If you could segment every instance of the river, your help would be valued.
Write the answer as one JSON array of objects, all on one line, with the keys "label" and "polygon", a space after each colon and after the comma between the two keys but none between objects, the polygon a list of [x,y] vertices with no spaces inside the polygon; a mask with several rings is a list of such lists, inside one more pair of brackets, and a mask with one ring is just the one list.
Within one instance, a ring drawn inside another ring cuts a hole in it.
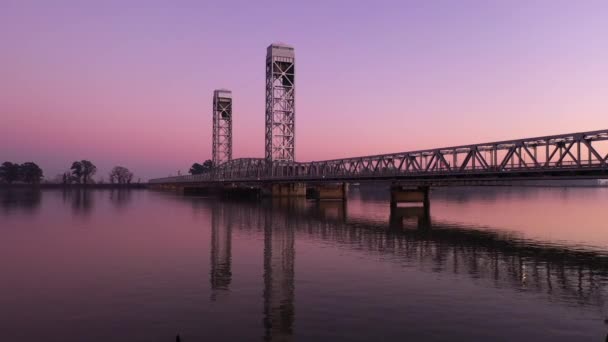
[{"label": "river", "polygon": [[604,341],[608,332],[608,286],[608,188],[489,187],[432,189],[430,212],[409,207],[390,210],[388,190],[364,185],[350,188],[348,202],[271,199],[252,201],[185,196],[145,190],[4,190],[0,191],[0,340],[13,342],[46,341],[174,341],[179,333],[182,342],[230,340],[368,341],[372,340],[453,341]]}]

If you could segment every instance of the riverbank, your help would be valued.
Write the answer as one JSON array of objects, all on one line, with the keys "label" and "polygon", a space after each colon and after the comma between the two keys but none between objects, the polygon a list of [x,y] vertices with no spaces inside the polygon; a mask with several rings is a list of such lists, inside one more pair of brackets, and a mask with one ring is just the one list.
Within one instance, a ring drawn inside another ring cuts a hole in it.
[{"label": "riverbank", "polygon": [[143,189],[147,188],[147,183],[118,184],[105,183],[103,184],[57,184],[51,183],[31,184],[18,183],[14,184],[0,184],[0,189]]}]

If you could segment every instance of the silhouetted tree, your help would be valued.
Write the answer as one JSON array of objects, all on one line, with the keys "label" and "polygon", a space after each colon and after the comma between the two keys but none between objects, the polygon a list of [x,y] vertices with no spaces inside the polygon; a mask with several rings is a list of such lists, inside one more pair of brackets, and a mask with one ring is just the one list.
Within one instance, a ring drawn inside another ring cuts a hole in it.
[{"label": "silhouetted tree", "polygon": [[74,161],[70,169],[71,169],[73,177],[73,178],[77,183],[81,183],[81,182],[83,171],[82,163],[78,161]]},{"label": "silhouetted tree", "polygon": [[198,163],[193,163],[189,171],[189,173],[193,175],[202,174],[203,172],[203,165]]},{"label": "silhouetted tree", "polygon": [[109,175],[110,181],[113,184],[130,184],[132,180],[133,176],[133,173],[128,170],[127,168],[120,166],[115,166],[111,171]]},{"label": "silhouetted tree", "polygon": [[195,163],[192,165],[189,171],[190,174],[194,175],[207,173],[207,172],[211,171],[211,170],[213,166],[213,162],[210,160],[206,160],[203,164]]},{"label": "silhouetted tree", "polygon": [[97,169],[95,165],[91,162],[86,160],[82,160],[81,162],[83,167],[83,183],[86,184],[91,182],[92,176],[96,173]]},{"label": "silhouetted tree", "polygon": [[13,183],[15,181],[19,180],[19,164],[13,163],[8,161],[3,163],[0,167],[0,179],[5,182],[9,184]]},{"label": "silhouetted tree", "polygon": [[63,173],[62,178],[62,182],[64,185],[71,184],[75,182],[79,182],[79,179],[70,172],[68,171],[67,171]]},{"label": "silhouetted tree", "polygon": [[92,176],[96,173],[97,170],[95,165],[91,162],[87,160],[83,160],[79,161],[74,161],[71,167],[72,173],[76,182],[84,184],[91,183]]},{"label": "silhouetted tree", "polygon": [[39,184],[43,176],[43,172],[41,168],[36,164],[32,162],[26,162],[19,166],[19,179],[25,183],[34,184]]}]

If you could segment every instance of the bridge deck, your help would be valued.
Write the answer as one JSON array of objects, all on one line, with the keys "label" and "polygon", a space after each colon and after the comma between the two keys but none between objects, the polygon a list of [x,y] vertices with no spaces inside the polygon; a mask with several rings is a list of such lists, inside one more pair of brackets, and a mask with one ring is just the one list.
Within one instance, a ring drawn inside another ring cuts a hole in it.
[{"label": "bridge deck", "polygon": [[604,155],[608,141],[608,130],[593,131],[479,144],[369,156],[309,162],[268,162],[264,159],[248,158],[236,159],[220,165],[207,174],[161,178],[150,180],[152,184],[174,183],[281,182],[320,182],[386,180],[443,185],[468,184],[476,182],[524,180],[608,178],[608,154]]}]

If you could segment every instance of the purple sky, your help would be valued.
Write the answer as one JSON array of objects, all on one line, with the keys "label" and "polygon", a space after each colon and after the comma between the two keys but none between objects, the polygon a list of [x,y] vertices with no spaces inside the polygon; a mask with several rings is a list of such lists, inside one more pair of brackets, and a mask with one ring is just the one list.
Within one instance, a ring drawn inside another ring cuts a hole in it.
[{"label": "purple sky", "polygon": [[165,176],[211,157],[211,105],[213,88],[229,88],[234,96],[234,157],[263,157],[264,140],[264,62],[267,45],[280,41],[296,47],[297,159],[301,161],[403,151],[413,149],[608,128],[608,1],[304,1],[296,3],[288,1],[50,1],[4,0],[0,2],[0,161],[39,162],[48,179],[67,169],[74,159],[91,159],[104,179],[113,165],[127,166],[143,179]]}]

